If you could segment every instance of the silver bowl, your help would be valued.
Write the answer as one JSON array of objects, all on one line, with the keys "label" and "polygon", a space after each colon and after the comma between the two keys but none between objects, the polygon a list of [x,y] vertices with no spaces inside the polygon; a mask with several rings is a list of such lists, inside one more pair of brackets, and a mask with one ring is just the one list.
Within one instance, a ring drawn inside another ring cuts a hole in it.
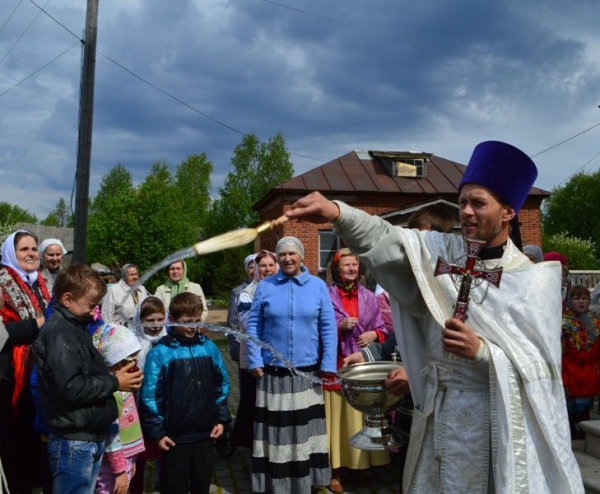
[{"label": "silver bowl", "polygon": [[364,427],[350,440],[350,444],[357,448],[367,450],[382,450],[402,446],[406,442],[388,420],[386,413],[402,401],[402,397],[391,394],[385,387],[385,383],[387,376],[390,372],[404,366],[401,362],[379,361],[361,363],[342,368],[337,373],[340,380],[342,394],[353,408],[367,414]]}]

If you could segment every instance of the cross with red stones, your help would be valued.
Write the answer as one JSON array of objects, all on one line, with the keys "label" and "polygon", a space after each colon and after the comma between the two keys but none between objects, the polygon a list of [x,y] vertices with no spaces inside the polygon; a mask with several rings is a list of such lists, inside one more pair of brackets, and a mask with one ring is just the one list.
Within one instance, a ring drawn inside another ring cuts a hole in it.
[{"label": "cross with red stones", "polygon": [[453,317],[463,322],[466,320],[466,315],[471,286],[478,286],[481,282],[485,281],[497,287],[499,287],[503,267],[491,269],[482,269],[476,267],[477,262],[482,260],[477,256],[481,250],[485,245],[486,241],[465,239],[467,244],[468,254],[466,258],[465,266],[460,266],[456,264],[452,264],[438,256],[438,258],[434,272],[434,276],[448,274],[461,277],[461,281],[457,301],[454,310]]}]

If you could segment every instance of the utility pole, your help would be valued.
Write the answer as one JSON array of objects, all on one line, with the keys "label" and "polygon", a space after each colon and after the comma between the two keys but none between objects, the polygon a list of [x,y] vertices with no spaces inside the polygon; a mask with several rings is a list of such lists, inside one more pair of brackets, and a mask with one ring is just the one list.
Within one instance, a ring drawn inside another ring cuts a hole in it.
[{"label": "utility pole", "polygon": [[74,247],[73,262],[84,263],[86,259],[86,242],[88,215],[89,189],[92,136],[93,116],[97,28],[98,10],[98,0],[87,0],[87,9],[84,44],[83,51],[83,60],[80,89],[79,126],[77,153],[74,241]]}]

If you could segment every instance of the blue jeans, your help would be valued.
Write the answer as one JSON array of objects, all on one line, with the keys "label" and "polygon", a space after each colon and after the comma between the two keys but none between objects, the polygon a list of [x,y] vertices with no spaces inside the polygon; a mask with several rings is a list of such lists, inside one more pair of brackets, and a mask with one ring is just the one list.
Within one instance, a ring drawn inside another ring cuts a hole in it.
[{"label": "blue jeans", "polygon": [[48,452],[51,472],[53,480],[53,492],[63,494],[93,494],[105,446],[105,441],[94,442],[70,440],[51,435],[48,444]]}]

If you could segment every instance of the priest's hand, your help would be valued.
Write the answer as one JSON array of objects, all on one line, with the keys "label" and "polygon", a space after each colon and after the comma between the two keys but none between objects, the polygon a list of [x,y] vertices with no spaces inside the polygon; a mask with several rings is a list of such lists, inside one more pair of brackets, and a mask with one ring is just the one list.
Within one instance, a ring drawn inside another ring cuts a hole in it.
[{"label": "priest's hand", "polygon": [[457,319],[453,318],[445,321],[445,327],[442,331],[442,342],[444,351],[466,359],[474,359],[479,349],[480,343],[479,337],[471,327]]},{"label": "priest's hand", "polygon": [[326,223],[335,221],[338,217],[340,213],[339,208],[335,203],[327,199],[318,192],[314,192],[296,201],[285,214],[291,219],[295,218],[308,220],[314,223]]},{"label": "priest's hand", "polygon": [[404,367],[400,367],[393,370],[386,376],[385,386],[393,395],[398,396],[404,395],[410,393],[410,390],[407,375]]}]

